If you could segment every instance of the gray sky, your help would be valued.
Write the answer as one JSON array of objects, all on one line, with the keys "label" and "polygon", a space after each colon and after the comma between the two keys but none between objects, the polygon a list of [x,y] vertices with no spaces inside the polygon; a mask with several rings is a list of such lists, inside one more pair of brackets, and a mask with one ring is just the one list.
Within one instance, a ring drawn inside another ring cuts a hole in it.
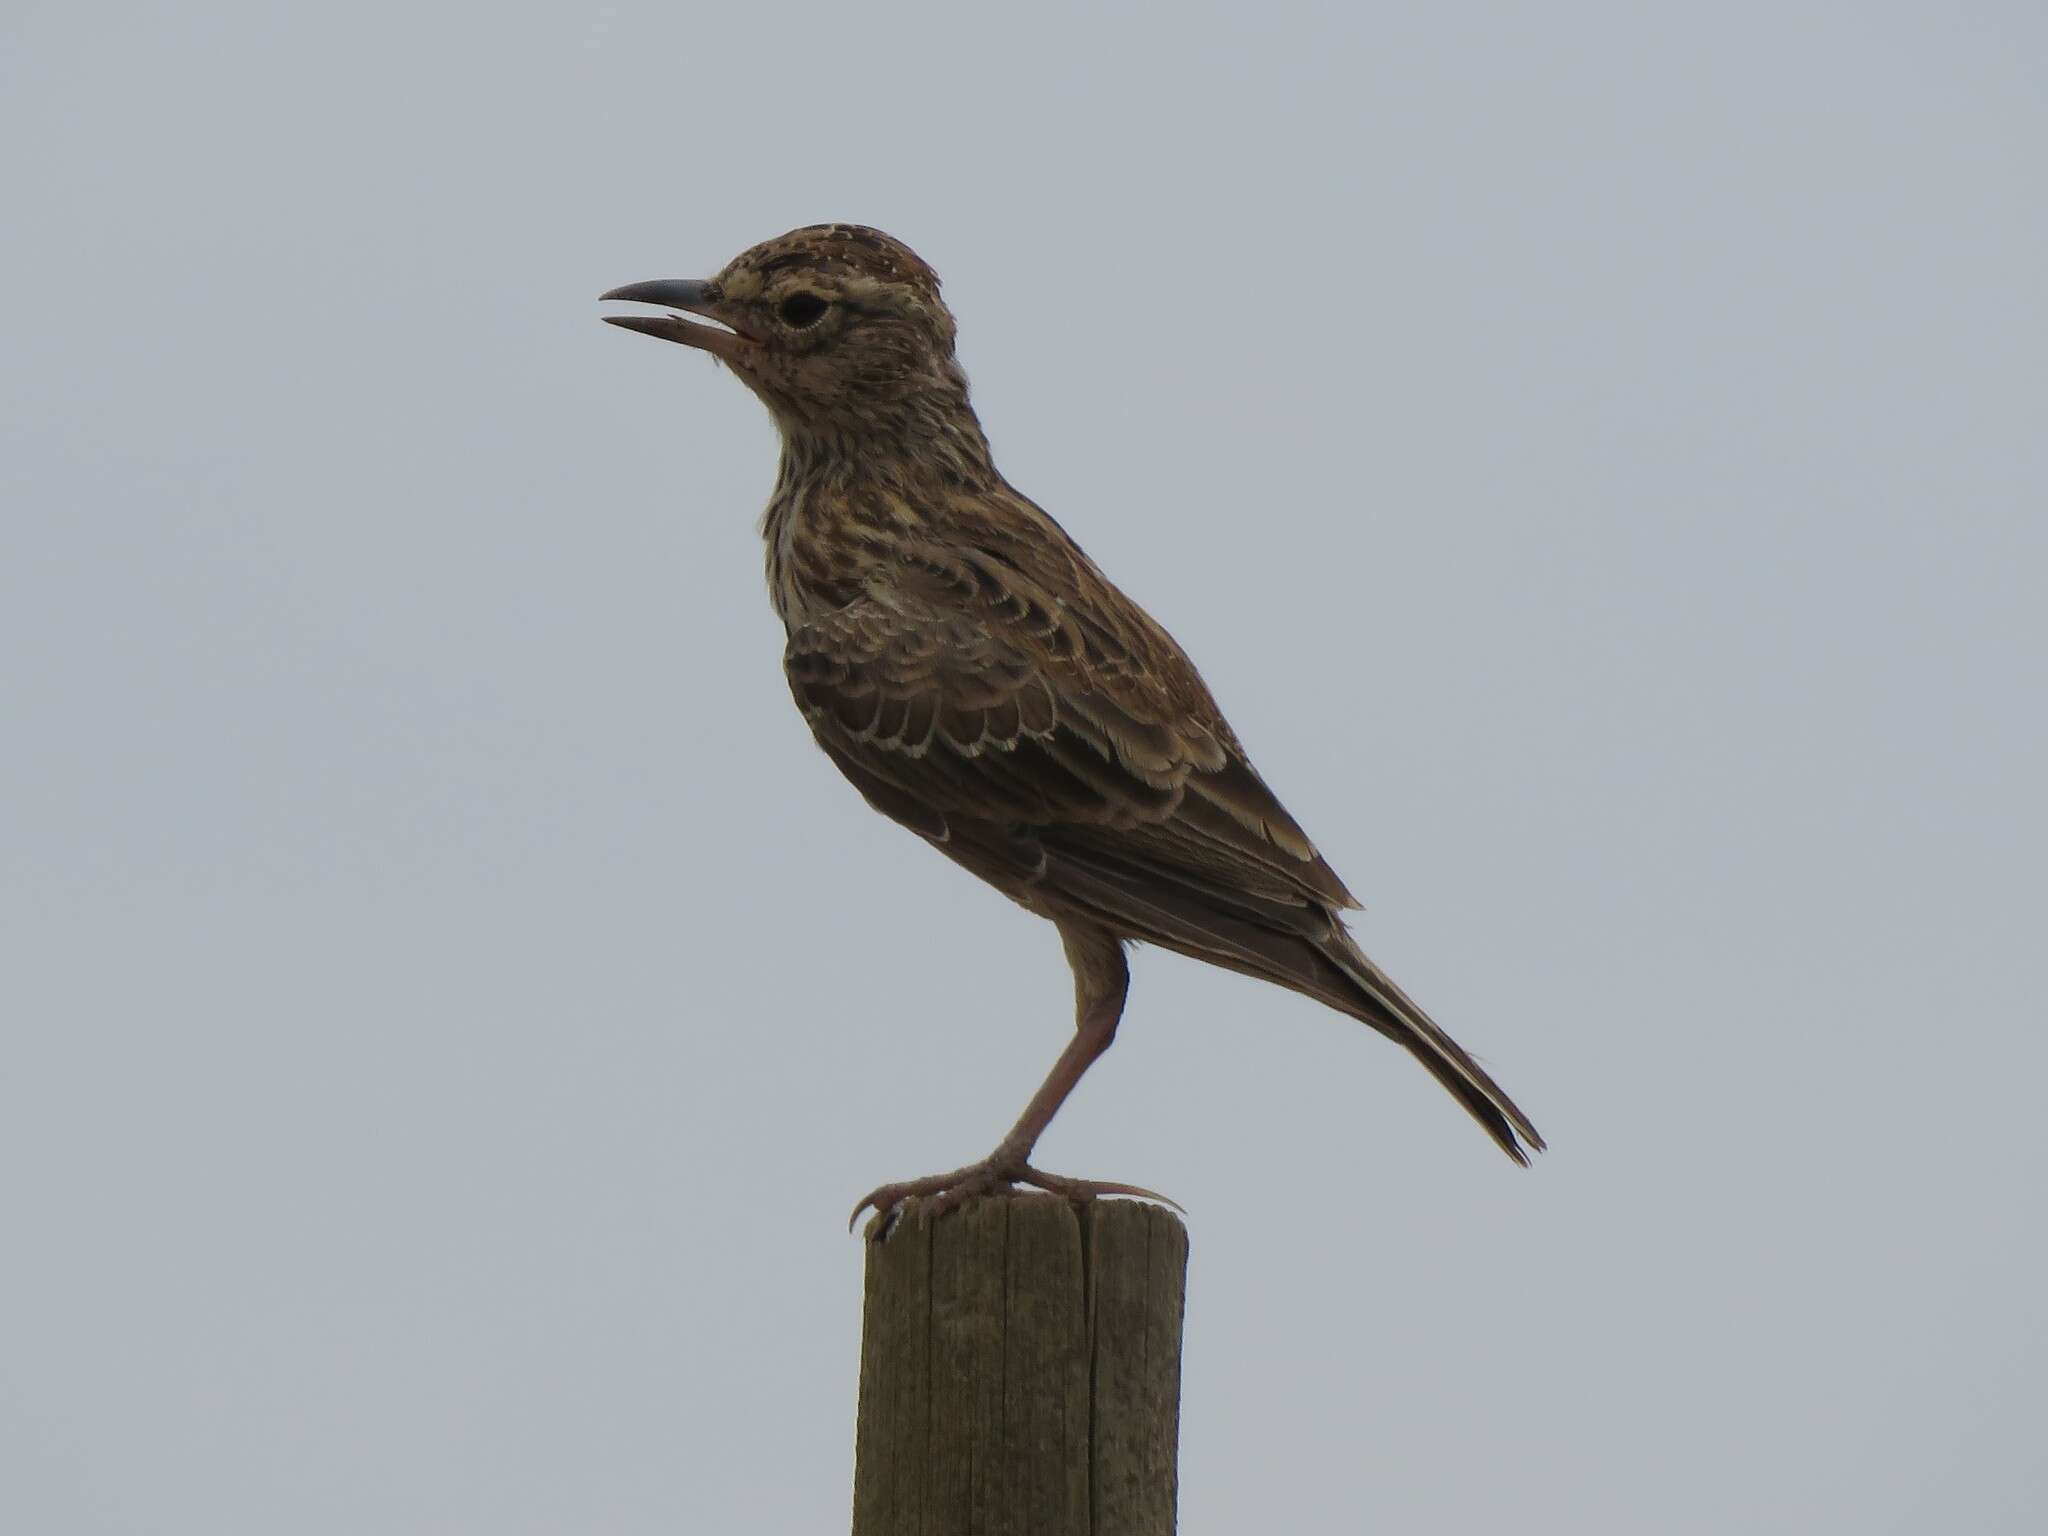
[{"label": "gray sky", "polygon": [[1521,1175],[1410,1060],[1309,1002],[1163,954],[1142,954],[1124,1034],[1046,1139],[1047,1166],[1165,1188],[1191,1210],[1184,1530],[2018,1532],[2038,1518],[2048,1137],[2041,1127],[2048,530],[2048,26],[2036,4],[1854,5],[1038,8],[999,22],[963,7],[16,4],[0,27],[0,722],[0,1212],[0,1528],[48,1534],[843,1530],[849,1502],[861,1252],[841,1223],[869,1185],[979,1157],[1010,1122],[1070,1027],[1068,981],[1053,934],[868,812],[813,748],[785,693],[753,524],[775,469],[766,414],[705,359],[597,324],[602,288],[696,274],[797,223],[854,218],[899,234],[942,270],[999,462],[1190,648],[1269,778],[1363,899],[1365,947],[1493,1067],[1556,1149]]}]

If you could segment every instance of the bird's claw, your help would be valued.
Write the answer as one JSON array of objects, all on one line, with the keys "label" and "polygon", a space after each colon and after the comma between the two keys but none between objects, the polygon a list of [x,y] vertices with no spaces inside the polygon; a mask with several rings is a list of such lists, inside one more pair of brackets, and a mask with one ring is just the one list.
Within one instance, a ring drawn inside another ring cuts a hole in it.
[{"label": "bird's claw", "polygon": [[933,1219],[970,1199],[1003,1188],[1026,1185],[1078,1203],[1105,1196],[1124,1196],[1155,1201],[1185,1215],[1184,1208],[1167,1196],[1143,1187],[1119,1182],[1078,1179],[1044,1172],[1023,1163],[1003,1164],[991,1159],[943,1174],[880,1186],[861,1199],[850,1214],[847,1230],[851,1231],[865,1210],[875,1211],[865,1235],[873,1241],[886,1237],[912,1201],[922,1201],[916,1212],[920,1221]]}]

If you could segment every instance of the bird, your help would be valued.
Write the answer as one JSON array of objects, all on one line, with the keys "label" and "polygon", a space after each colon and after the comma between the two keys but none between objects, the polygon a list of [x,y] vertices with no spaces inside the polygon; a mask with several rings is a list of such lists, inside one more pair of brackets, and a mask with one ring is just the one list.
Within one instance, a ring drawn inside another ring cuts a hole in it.
[{"label": "bird", "polygon": [[899,240],[863,224],[827,223],[796,229],[743,251],[712,278],[634,282],[600,296],[667,311],[603,315],[610,324],[709,353],[766,405],[780,436],[780,464],[762,520],[769,596],[786,632],[785,678],[819,748],[869,805],[1055,928],[1074,981],[1075,1031],[1020,1117],[985,1159],[943,1173],[881,1184],[854,1207],[883,1231],[915,1200],[930,1214],[1020,1183],[1078,1200],[1149,1189],[1042,1172],[1029,1159],[1050,1121],[1117,1032],[1130,984],[1126,947],[1145,943],[1288,988],[1367,1025],[1409,1052],[1519,1165],[1546,1145],[1531,1121],[1489,1074],[1357,946],[1342,916],[1359,903],[1264,781],[1181,645],[1106,576],[1061,525],[998,472],[956,354],[957,328],[933,268]]}]

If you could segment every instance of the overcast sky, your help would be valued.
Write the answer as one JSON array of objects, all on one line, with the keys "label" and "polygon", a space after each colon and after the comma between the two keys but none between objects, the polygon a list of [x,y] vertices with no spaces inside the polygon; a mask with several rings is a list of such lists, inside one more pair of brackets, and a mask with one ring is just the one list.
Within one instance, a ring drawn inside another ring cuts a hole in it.
[{"label": "overcast sky", "polygon": [[1011,1122],[1071,1026],[1055,935],[869,812],[813,747],[785,692],[754,526],[776,466],[766,413],[706,358],[598,324],[597,292],[639,278],[707,275],[754,241],[825,218],[878,224],[940,268],[999,464],[1187,645],[1273,784],[1364,901],[1364,946],[1495,1070],[1555,1148],[1521,1174],[1401,1052],[1313,1003],[1165,954],[1141,953],[1123,1035],[1045,1139],[1045,1166],[1163,1188],[1191,1212],[1181,1523],[1185,1532],[2021,1532],[2040,1518],[2048,1154],[2043,1126],[2048,608],[2048,22],[2038,4],[1035,7],[621,4],[12,4],[0,26],[0,1130],[0,1528],[39,1536],[844,1530],[849,1505],[862,1250],[842,1222],[868,1186],[979,1157]]}]

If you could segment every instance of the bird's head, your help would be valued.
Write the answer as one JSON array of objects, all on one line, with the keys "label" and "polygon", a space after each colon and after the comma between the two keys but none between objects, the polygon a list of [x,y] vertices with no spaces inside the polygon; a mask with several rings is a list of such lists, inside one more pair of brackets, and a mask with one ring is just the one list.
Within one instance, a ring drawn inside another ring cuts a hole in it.
[{"label": "bird's head", "polygon": [[724,362],[769,406],[787,436],[806,437],[880,431],[967,412],[966,382],[954,358],[955,322],[940,297],[938,274],[904,244],[874,229],[846,223],[804,227],[744,251],[713,278],[640,282],[612,290],[601,298],[666,306],[670,315],[606,315],[610,323],[707,351]]}]

